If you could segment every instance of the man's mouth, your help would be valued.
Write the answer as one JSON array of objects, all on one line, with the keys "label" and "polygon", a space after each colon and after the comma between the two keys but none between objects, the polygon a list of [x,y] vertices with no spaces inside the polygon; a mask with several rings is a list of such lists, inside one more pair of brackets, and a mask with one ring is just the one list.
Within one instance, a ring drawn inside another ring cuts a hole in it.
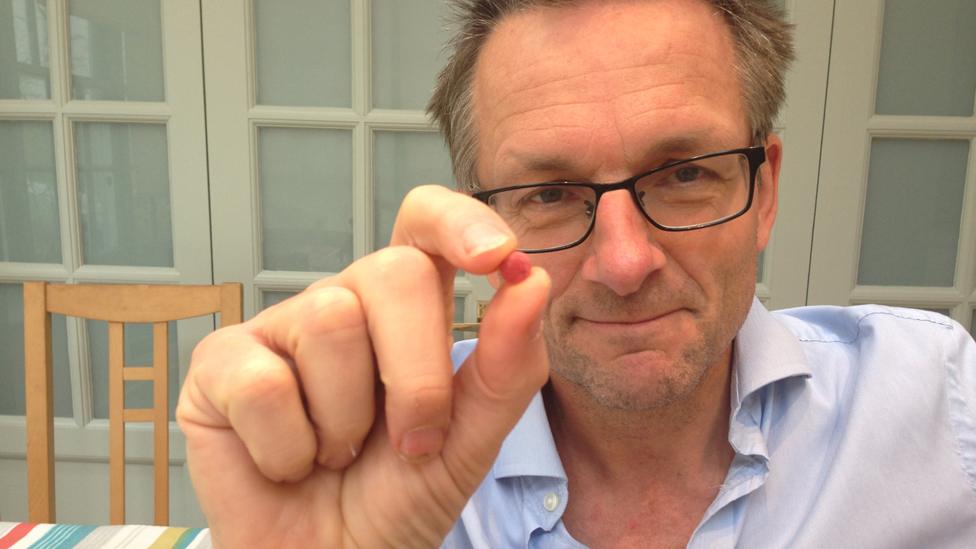
[{"label": "man's mouth", "polygon": [[575,318],[581,322],[595,327],[606,328],[619,328],[623,329],[649,326],[669,320],[685,309],[678,308],[658,313],[635,315],[579,315]]}]

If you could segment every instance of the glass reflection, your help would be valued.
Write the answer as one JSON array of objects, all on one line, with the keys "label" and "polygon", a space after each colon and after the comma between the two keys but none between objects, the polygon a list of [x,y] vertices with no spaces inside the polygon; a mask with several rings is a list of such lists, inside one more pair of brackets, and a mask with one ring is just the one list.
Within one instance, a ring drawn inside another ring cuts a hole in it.
[{"label": "glass reflection", "polygon": [[447,4],[439,0],[373,0],[372,19],[372,81],[374,105],[379,108],[406,109],[423,109],[431,94],[436,75],[445,62],[443,45],[450,38],[450,34],[442,24],[449,14]]},{"label": "glass reflection", "polygon": [[388,245],[396,216],[403,199],[412,188],[425,184],[439,184],[454,189],[451,163],[447,150],[438,134],[430,132],[405,132],[382,131],[374,133],[375,157],[373,168],[374,230],[373,245],[375,250]]},{"label": "glass reflection", "polygon": [[47,10],[45,3],[41,0],[8,0],[0,3],[0,99],[18,99],[41,100],[50,98],[50,82]]},{"label": "glass reflection", "polygon": [[72,86],[73,99],[92,100],[157,101],[164,100],[161,13],[160,0],[71,0],[69,21]]},{"label": "glass reflection", "polygon": [[0,261],[61,263],[60,231],[55,160],[53,146],[53,132],[50,122],[24,121],[0,121]]},{"label": "glass reflection", "polygon": [[264,105],[324,106],[349,107],[352,101],[351,66],[351,8],[349,0],[333,0],[326,2],[315,0],[253,0],[253,9],[257,103]]},{"label": "glass reflection", "polygon": [[89,264],[168,267],[173,266],[172,232],[166,132],[163,124],[86,123],[75,124],[75,138],[78,187],[78,206],[81,223],[84,263]]},{"label": "glass reflection", "polygon": [[353,260],[352,133],[346,130],[298,128],[260,128],[258,135],[259,158],[260,220],[262,236],[262,265],[263,269],[323,272],[339,272]]},{"label": "glass reflection", "polygon": [[976,4],[971,0],[944,0],[937,2],[920,2],[916,0],[887,0],[884,11],[884,23],[877,84],[876,109],[877,114],[903,115],[972,116],[974,112],[974,95],[976,88]]},{"label": "glass reflection", "polygon": [[963,140],[938,140],[875,138],[872,143],[869,174],[865,204],[857,283],[863,285],[922,286],[948,287],[953,286],[970,142]]}]

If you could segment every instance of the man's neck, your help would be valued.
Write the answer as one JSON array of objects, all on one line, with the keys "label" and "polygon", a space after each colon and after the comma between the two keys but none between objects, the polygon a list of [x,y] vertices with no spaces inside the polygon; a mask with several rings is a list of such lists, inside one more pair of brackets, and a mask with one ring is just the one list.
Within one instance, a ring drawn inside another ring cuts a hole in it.
[{"label": "man's neck", "polygon": [[[569,479],[571,497],[565,518],[570,531],[581,541],[593,544],[598,539],[608,543],[606,532],[597,533],[592,529],[597,523],[624,536],[630,523],[642,524],[664,534],[663,526],[654,524],[658,519],[674,528],[676,538],[688,536],[721,487],[734,454],[728,441],[731,369],[731,350],[710,368],[695,391],[685,399],[658,409],[637,411],[607,409],[581,393],[581,389],[555,376],[545,390],[546,407],[554,438]],[[601,509],[631,509],[604,517]],[[650,540],[633,530],[634,539]]]}]

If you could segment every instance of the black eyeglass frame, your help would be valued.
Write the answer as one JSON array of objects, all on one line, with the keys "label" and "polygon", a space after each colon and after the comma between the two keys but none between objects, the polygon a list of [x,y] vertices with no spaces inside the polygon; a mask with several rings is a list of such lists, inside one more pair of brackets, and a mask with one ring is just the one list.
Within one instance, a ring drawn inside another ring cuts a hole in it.
[{"label": "black eyeglass frame", "polygon": [[[533,187],[559,185],[590,188],[595,194],[592,217],[589,226],[583,235],[575,241],[564,245],[548,248],[519,250],[525,253],[543,253],[559,251],[577,246],[587,239],[595,226],[596,214],[600,199],[604,193],[620,190],[627,190],[641,214],[656,228],[670,232],[679,232],[695,230],[722,224],[742,216],[750,209],[753,201],[756,178],[760,167],[766,159],[764,144],[749,147],[734,149],[701,155],[672,162],[616,183],[562,182],[547,182],[516,185],[472,193],[472,197],[488,205],[491,196],[498,193]],[[710,222],[684,226],[672,226],[664,225],[654,220],[643,207],[637,194],[636,185],[637,181],[655,173],[683,164],[715,157],[740,154],[747,158],[750,172],[748,200],[744,207],[737,212]]]}]

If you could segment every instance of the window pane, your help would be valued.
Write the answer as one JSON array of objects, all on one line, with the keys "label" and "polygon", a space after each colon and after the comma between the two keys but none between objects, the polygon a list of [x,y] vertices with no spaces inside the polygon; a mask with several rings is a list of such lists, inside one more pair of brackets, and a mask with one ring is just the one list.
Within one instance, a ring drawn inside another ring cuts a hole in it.
[{"label": "window pane", "polygon": [[[0,369],[0,415],[25,415],[25,401],[23,297],[22,284],[0,283],[0,360],[7,366]],[[73,417],[72,400],[67,348],[66,323],[65,317],[58,315],[52,315],[52,354],[54,390],[54,412],[56,417]]]},{"label": "window pane", "polygon": [[[465,297],[461,296],[455,296],[454,301],[454,311],[453,322],[458,323],[465,322],[464,316],[465,302]],[[452,330],[452,337],[454,342],[472,338],[477,336],[476,332],[465,332],[454,330]]]},{"label": "window pane", "polygon": [[435,183],[454,188],[450,161],[447,151],[439,134],[428,132],[393,132],[381,131],[374,134],[375,156],[373,163],[374,183],[373,199],[374,203],[374,247],[378,249],[388,245],[398,209],[405,195],[417,185]]},{"label": "window pane", "polygon": [[885,8],[883,36],[879,70],[876,109],[879,114],[912,115],[972,116],[976,94],[976,4],[971,0],[946,0],[922,2],[915,0],[888,0]]},{"label": "window pane", "polygon": [[432,92],[436,75],[446,60],[442,50],[450,35],[444,28],[443,23],[447,14],[447,4],[440,0],[374,0],[372,12],[372,82],[374,106],[381,108],[402,109],[423,109]]},{"label": "window pane", "polygon": [[969,147],[968,141],[952,140],[875,139],[873,142],[862,235],[858,283],[872,285],[949,286],[953,284]]},{"label": "window pane", "polygon": [[257,76],[257,103],[270,105],[351,107],[351,57],[350,6],[348,0],[324,2],[308,0],[253,0],[255,28],[255,72]]},{"label": "window pane", "polygon": [[0,99],[34,99],[41,100],[50,98],[50,77],[46,3],[41,0],[7,0],[0,3]]},{"label": "window pane", "polygon": [[262,291],[262,309],[265,309],[281,302],[295,295],[300,292],[280,291]]},{"label": "window pane", "polygon": [[263,269],[326,272],[339,272],[353,260],[352,227],[352,133],[345,130],[277,128],[260,128],[258,136],[263,264]]},{"label": "window pane", "polygon": [[0,121],[0,261],[61,263],[61,252],[57,186],[52,127],[50,122],[21,121]]},{"label": "window pane", "polygon": [[[94,418],[107,419],[109,402],[108,345],[108,323],[104,321],[86,320],[92,378],[93,410]],[[152,324],[126,324],[124,329],[125,339],[125,366],[152,366]],[[179,359],[177,337],[177,322],[168,322],[168,375],[169,407],[170,419],[174,418],[176,403],[178,399],[180,386],[179,371]],[[124,395],[126,407],[149,408],[153,406],[152,382],[125,382]]]},{"label": "window pane", "polygon": [[73,0],[69,3],[70,49],[71,59],[72,95],[73,99],[92,100],[164,101],[163,64],[160,0]]},{"label": "window pane", "polygon": [[78,188],[78,206],[81,223],[84,260],[85,264],[173,267],[173,254],[166,130],[163,124],[75,123],[75,136]]}]

